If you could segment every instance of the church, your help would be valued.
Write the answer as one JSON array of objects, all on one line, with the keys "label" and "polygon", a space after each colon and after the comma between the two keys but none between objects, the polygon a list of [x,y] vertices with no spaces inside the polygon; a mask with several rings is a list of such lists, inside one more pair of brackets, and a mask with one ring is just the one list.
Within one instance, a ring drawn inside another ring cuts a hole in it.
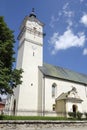
[{"label": "church", "polygon": [[23,21],[20,27],[20,32],[18,37],[19,43],[18,50],[17,65],[17,69],[22,68],[24,72],[23,71],[22,77],[23,75],[22,81],[23,81],[21,85],[14,89],[14,95],[8,97],[7,106],[6,106],[9,111],[9,114],[21,115],[26,116],[28,115],[33,116],[62,116],[66,117],[68,114],[68,112],[83,112],[81,113],[87,112],[87,75],[86,75],[69,70],[58,66],[54,66],[50,64],[43,63],[43,39],[45,34],[43,32],[44,24],[39,20],[38,19],[34,11],[33,9],[29,16],[26,16]]}]

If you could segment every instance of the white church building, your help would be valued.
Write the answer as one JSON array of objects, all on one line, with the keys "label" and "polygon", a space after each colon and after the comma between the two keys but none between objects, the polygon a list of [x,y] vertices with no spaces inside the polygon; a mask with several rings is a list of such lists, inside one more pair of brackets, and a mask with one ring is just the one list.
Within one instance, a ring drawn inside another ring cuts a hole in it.
[{"label": "white church building", "polygon": [[76,111],[83,112],[87,112],[87,75],[86,75],[69,70],[58,66],[54,66],[50,64],[47,64],[43,63],[43,39],[44,35],[43,30],[44,24],[40,21],[39,21],[34,12],[34,10],[33,9],[29,16],[26,16],[23,21],[20,27],[20,33],[18,37],[19,43],[18,51],[17,64],[17,69],[22,68],[24,72],[23,71],[22,77],[23,75],[22,81],[23,81],[21,85],[14,89],[14,95],[8,98],[7,107],[8,110],[9,108],[9,114],[22,115],[26,115],[37,116],[35,115],[44,116],[67,116],[68,111],[69,112],[78,112]]}]

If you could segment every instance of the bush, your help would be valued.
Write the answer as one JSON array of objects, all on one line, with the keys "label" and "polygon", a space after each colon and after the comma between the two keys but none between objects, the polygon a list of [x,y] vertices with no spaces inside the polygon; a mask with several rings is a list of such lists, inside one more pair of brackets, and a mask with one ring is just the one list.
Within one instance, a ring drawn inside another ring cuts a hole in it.
[{"label": "bush", "polygon": [[87,112],[84,113],[84,114],[87,120]]},{"label": "bush", "polygon": [[76,113],[74,112],[68,112],[68,115],[73,118],[76,118]]},{"label": "bush", "polygon": [[3,120],[3,117],[5,116],[1,115],[0,116],[0,120]]},{"label": "bush", "polygon": [[78,119],[81,119],[83,114],[84,113],[82,113],[78,111],[76,114]]},{"label": "bush", "polygon": [[[79,112],[74,113],[76,112],[68,112],[68,115],[73,118],[81,119],[83,114],[84,113],[82,113],[78,111]],[[85,115],[87,119],[87,112]]]}]

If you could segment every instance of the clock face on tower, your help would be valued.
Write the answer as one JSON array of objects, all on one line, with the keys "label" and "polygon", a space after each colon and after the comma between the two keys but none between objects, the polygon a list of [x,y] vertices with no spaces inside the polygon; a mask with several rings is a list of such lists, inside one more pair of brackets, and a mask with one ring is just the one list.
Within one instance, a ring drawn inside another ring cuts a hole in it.
[{"label": "clock face on tower", "polygon": [[[43,32],[42,34],[43,31],[42,26],[36,21],[27,21],[27,30],[29,30],[31,36],[32,34],[34,39],[32,40],[36,40],[37,37],[37,40],[42,40],[41,38],[43,37]],[[38,39],[38,38],[39,38],[40,39]],[[38,41],[38,42],[39,42],[40,41]]]},{"label": "clock face on tower", "polygon": [[32,29],[35,30],[40,31],[38,32],[42,32],[42,29],[41,24],[40,26],[37,22],[33,21],[28,21],[27,26]]}]

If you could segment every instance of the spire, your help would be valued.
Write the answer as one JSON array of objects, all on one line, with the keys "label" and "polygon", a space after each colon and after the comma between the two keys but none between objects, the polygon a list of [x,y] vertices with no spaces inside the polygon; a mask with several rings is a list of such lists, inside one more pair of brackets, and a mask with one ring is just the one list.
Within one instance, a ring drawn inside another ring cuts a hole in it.
[{"label": "spire", "polygon": [[32,11],[29,16],[29,17],[33,17],[31,16],[36,17],[35,11],[33,7],[32,9]]}]

